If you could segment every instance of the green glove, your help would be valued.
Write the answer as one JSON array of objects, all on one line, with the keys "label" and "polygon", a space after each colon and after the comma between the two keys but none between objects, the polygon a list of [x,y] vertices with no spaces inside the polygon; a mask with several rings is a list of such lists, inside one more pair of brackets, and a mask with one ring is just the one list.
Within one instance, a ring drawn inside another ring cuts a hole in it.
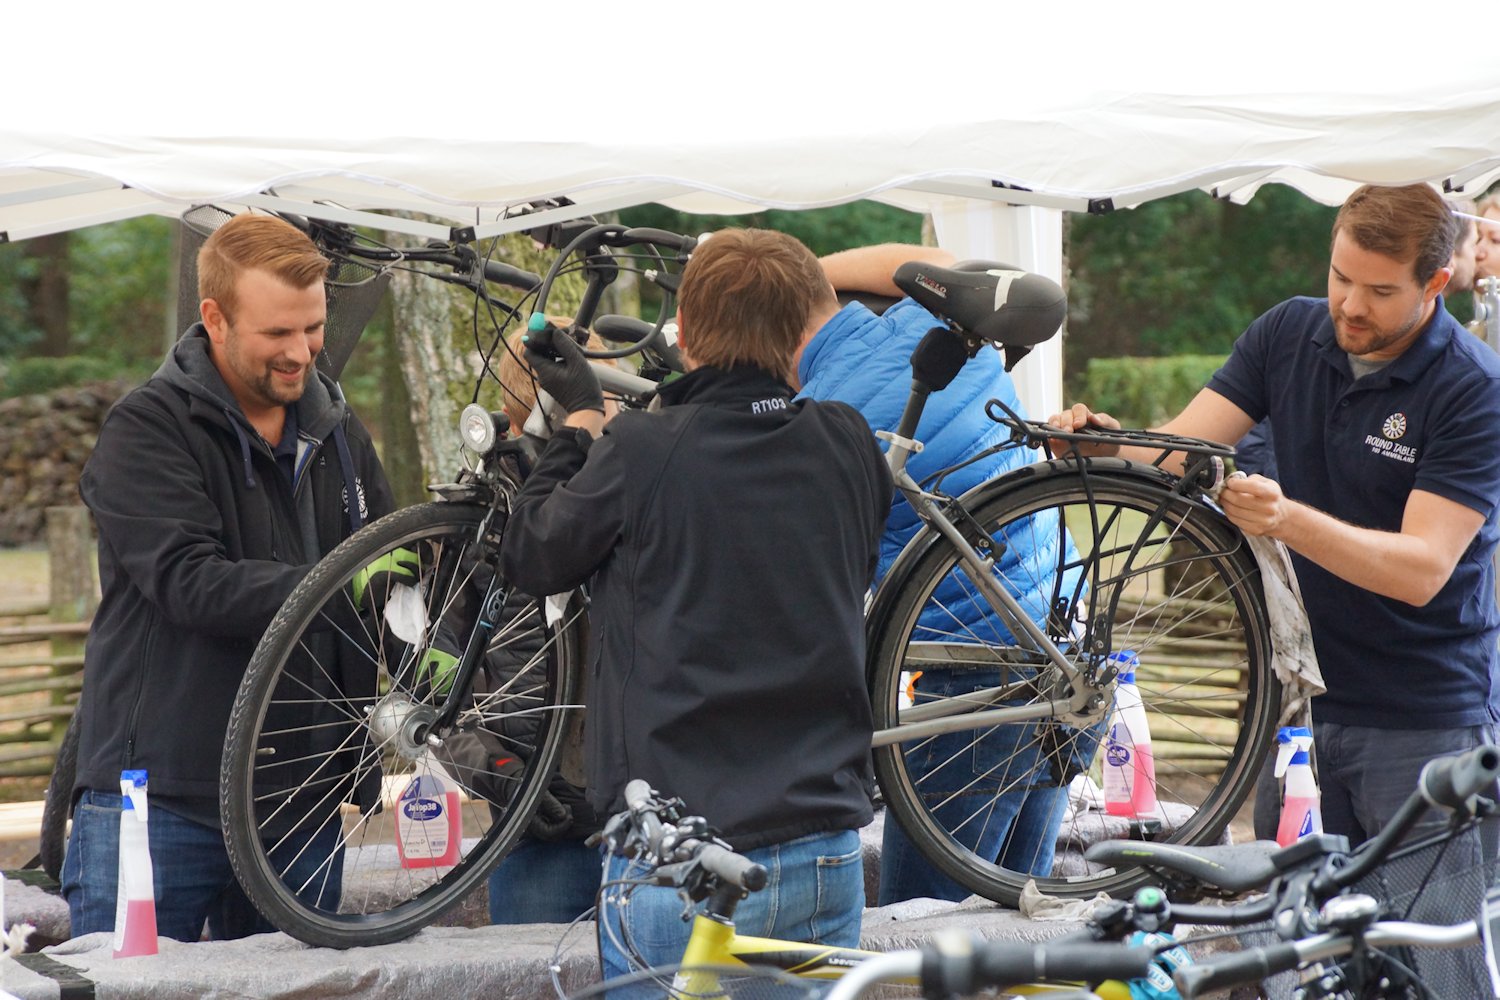
[{"label": "green glove", "polygon": [[364,610],[366,593],[383,598],[390,593],[390,588],[398,584],[416,585],[420,571],[420,561],[415,551],[402,547],[398,547],[374,560],[355,574],[351,582],[351,586],[356,610]]},{"label": "green glove", "polygon": [[418,683],[427,682],[436,696],[446,696],[451,688],[458,666],[459,658],[434,646],[427,649],[416,666],[415,678]]}]

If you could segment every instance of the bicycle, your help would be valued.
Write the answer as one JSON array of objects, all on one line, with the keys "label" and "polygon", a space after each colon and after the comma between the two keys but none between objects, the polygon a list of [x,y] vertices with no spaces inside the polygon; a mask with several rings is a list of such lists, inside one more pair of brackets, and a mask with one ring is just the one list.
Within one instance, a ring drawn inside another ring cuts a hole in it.
[{"label": "bicycle", "polygon": [[[867,627],[877,770],[888,807],[936,865],[976,892],[1013,905],[1033,867],[976,855],[970,832],[998,823],[994,802],[1056,796],[1078,774],[1092,768],[1096,735],[1112,704],[1115,650],[1137,648],[1147,663],[1139,682],[1157,739],[1166,747],[1194,735],[1199,760],[1164,753],[1157,783],[1162,815],[1134,826],[1141,835],[1177,843],[1216,839],[1246,796],[1274,724],[1278,701],[1257,570],[1240,537],[1204,498],[1226,448],[1190,439],[1123,431],[1115,437],[1190,455],[1184,476],[1119,460],[1055,459],[1035,464],[955,498],[941,494],[942,473],[919,485],[904,471],[922,406],[944,377],[991,342],[1014,356],[1056,332],[1064,307],[1060,290],[1045,279],[1000,268],[969,272],[907,266],[898,274],[906,289],[942,321],[912,360],[922,378],[887,454],[902,493],[928,524],[892,568],[873,600]],[[536,600],[512,592],[493,570],[508,503],[549,425],[543,397],[523,437],[501,438],[497,416],[476,401],[461,416],[460,434],[473,458],[456,482],[434,487],[440,498],[373,523],[323,560],[289,598],[251,660],[230,724],[220,785],[231,859],[252,901],[274,924],[310,943],[342,947],[399,939],[434,919],[480,881],[532,821],[564,748],[586,636],[583,593]],[[604,288],[623,266],[637,266],[669,296],[696,241],[676,234],[579,221],[542,232],[559,254],[529,297],[539,318],[558,274],[579,267],[589,280],[573,324],[629,343],[602,356],[643,353],[642,375],[602,369],[605,390],[623,406],[643,406],[676,365],[664,308],[657,322],[594,316]],[[397,868],[380,895],[344,896],[340,914],[310,909],[280,879],[267,845],[342,829],[318,867],[325,878],[386,864],[391,855],[390,814],[416,777],[440,773],[467,792],[465,839],[456,864]],[[312,232],[327,252],[407,266],[423,259],[466,264],[480,315],[497,327],[476,398],[518,306],[497,305],[477,275],[478,256],[447,246],[404,251],[366,245],[346,228],[316,223]],[[975,788],[928,797],[933,772],[913,778],[907,762],[940,735],[972,747],[1008,741],[1016,772]],[[1023,609],[1004,586],[1005,554],[1023,534],[1046,537],[1048,606]],[[1147,877],[1142,871],[1095,866],[1039,875],[1044,891],[1082,895],[1131,887]],[[959,601],[981,604],[1003,625],[984,633],[933,627],[923,609],[952,609]],[[916,670],[985,680],[903,710],[898,704]],[[405,557],[413,578],[404,592],[386,572],[369,608],[355,607],[356,577]],[[455,758],[454,744],[485,739],[512,765],[500,778]],[[1013,428],[1008,447],[1039,446],[1062,434],[996,411],[990,415]],[[275,724],[277,713],[321,715],[303,726]],[[961,797],[979,805],[954,818],[944,808]],[[1207,647],[1220,657],[1205,665],[1182,657]]]},{"label": "bicycle", "polygon": [[[1270,842],[1232,847],[1175,847],[1112,840],[1092,849],[1101,860],[1130,858],[1157,870],[1169,886],[1202,888],[1226,896],[1266,889],[1260,898],[1226,907],[1175,905],[1156,890],[1142,890],[1134,904],[1108,904],[1112,913],[1096,914],[1097,923],[1120,919],[1147,894],[1146,908],[1162,926],[1194,923],[1257,929],[1238,952],[1210,957],[1174,974],[1179,988],[1188,999],[1221,988],[1264,980],[1270,996],[1292,995],[1294,986],[1267,978],[1299,968],[1305,972],[1293,995],[1303,998],[1474,996],[1483,965],[1493,965],[1491,923],[1500,919],[1500,899],[1495,890],[1496,861],[1482,857],[1471,869],[1435,883],[1432,872],[1442,854],[1497,820],[1496,804],[1488,799],[1500,774],[1500,747],[1482,746],[1465,753],[1435,760],[1424,767],[1416,788],[1377,835],[1350,852],[1347,837],[1319,834],[1280,849]],[[1433,833],[1408,837],[1430,807],[1452,814],[1447,828]],[[1477,944],[1484,949],[1454,960],[1442,952]]]},{"label": "bicycle", "polygon": [[[961,886],[1012,906],[1031,877],[1048,894],[1077,896],[1128,890],[1143,879],[1140,873],[1090,866],[1075,853],[1051,863],[1051,842],[1011,843],[999,838],[1033,809],[1055,814],[1064,808],[1063,791],[1083,772],[1098,773],[1097,746],[1113,700],[1117,650],[1135,649],[1142,663],[1138,680],[1157,750],[1156,815],[1118,821],[1076,814],[1057,839],[1081,848],[1106,832],[1197,844],[1217,838],[1248,794],[1278,710],[1281,686],[1271,672],[1267,620],[1257,567],[1241,536],[1206,499],[1232,450],[1204,441],[1139,431],[1069,435],[1021,418],[991,400],[988,415],[1012,431],[1006,448],[1088,440],[1148,446],[1160,451],[1155,465],[1077,457],[1077,452],[1022,468],[953,498],[940,493],[944,470],[920,485],[904,472],[927,387],[940,388],[983,341],[987,289],[966,275],[906,264],[895,276],[901,289],[960,331],[961,355],[945,335],[930,335],[913,357],[914,389],[903,424],[887,437],[898,489],[928,526],[906,547],[875,595],[867,632],[876,720],[875,767],[889,808],[925,856]],[[1002,338],[1010,365],[1035,332]],[[1186,456],[1181,477],[1159,467],[1171,453]],[[1023,608],[1010,594],[1039,592],[1048,596]],[[1013,553],[1049,552],[1039,568]],[[970,757],[979,762],[969,773],[957,773]],[[947,300],[975,294],[974,304]]]},{"label": "bicycle", "polygon": [[[650,986],[652,996],[717,997],[743,994],[742,982],[758,991],[761,980],[795,986],[797,980],[836,981],[882,956],[876,952],[742,935],[735,930],[734,915],[741,900],[766,886],[767,871],[716,838],[704,818],[687,815],[682,800],[663,798],[643,781],[633,779],[624,790],[625,810],[610,819],[599,839],[613,852],[632,856],[647,869],[640,878],[601,886],[601,899],[616,908],[627,905],[630,894],[646,885],[672,887],[689,903],[707,902],[692,918],[690,935],[679,965],[654,969],[637,953],[626,928],[600,915],[600,933],[613,935],[623,954],[631,955],[635,971],[575,994],[573,1000],[606,992],[619,997]],[[944,956],[929,968],[913,967],[891,981],[921,987],[922,996],[941,998],[972,993],[985,986],[997,986],[1014,995],[1084,996],[1097,995],[1109,999],[1131,996],[1123,980],[1143,976],[1157,953],[1150,947],[1078,941],[1031,943],[974,941],[966,935],[947,936],[931,952]],[[563,986],[554,971],[554,986],[563,998]]]},{"label": "bicycle", "polygon": [[[1186,1000],[1235,986],[1260,984],[1265,996],[1331,999],[1477,996],[1472,977],[1485,963],[1493,964],[1492,929],[1500,918],[1500,893],[1494,886],[1495,862],[1489,859],[1445,884],[1430,884],[1435,858],[1478,824],[1496,822],[1496,804],[1482,797],[1500,779],[1500,747],[1482,746],[1466,753],[1431,761],[1422,771],[1417,787],[1380,833],[1351,852],[1346,837],[1318,834],[1281,849],[1273,841],[1241,845],[1188,847],[1121,840],[1101,842],[1090,849],[1097,860],[1138,864],[1152,868],[1170,889],[1143,888],[1130,900],[1114,900],[1095,907],[1087,928],[1062,941],[1118,942],[1132,930],[1169,930],[1184,925],[1229,928],[1213,937],[1236,937],[1238,948],[1177,967],[1172,977]],[[929,948],[894,952],[869,960],[840,981],[827,1000],[852,1000],[876,983],[900,982],[943,960]],[[1430,806],[1453,814],[1448,829],[1406,839]],[[1171,895],[1240,897],[1261,889],[1264,895],[1228,906],[1173,902]],[[1443,961],[1441,955],[1472,945],[1467,964]],[[1302,969],[1301,982],[1289,985],[1280,974]]]}]

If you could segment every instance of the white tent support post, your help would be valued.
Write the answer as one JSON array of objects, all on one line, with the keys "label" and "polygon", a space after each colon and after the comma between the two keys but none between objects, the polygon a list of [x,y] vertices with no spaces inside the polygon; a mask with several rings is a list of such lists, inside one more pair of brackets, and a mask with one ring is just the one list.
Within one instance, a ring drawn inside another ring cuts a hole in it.
[{"label": "white tent support post", "polygon": [[[999,206],[983,202],[952,200],[936,205],[932,214],[938,244],[962,259],[986,259],[1007,263],[1062,283],[1062,213],[1058,209],[1033,206]],[[1062,333],[1032,350],[1011,372],[1028,418],[1043,419],[1062,408]]]}]

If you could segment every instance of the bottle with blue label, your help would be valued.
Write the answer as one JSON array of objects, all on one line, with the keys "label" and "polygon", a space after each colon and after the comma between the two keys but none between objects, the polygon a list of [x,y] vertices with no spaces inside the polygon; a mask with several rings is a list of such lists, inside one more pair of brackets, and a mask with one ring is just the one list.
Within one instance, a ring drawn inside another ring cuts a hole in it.
[{"label": "bottle with blue label", "polygon": [[154,876],[149,847],[147,789],[147,770],[124,770],[121,775],[122,805],[119,830],[117,901],[112,957],[120,958],[158,954],[158,942],[154,896]]},{"label": "bottle with blue label", "polygon": [[1155,818],[1158,812],[1152,743],[1145,709],[1135,681],[1140,658],[1133,650],[1123,650],[1109,656],[1117,669],[1114,707],[1104,741],[1103,786],[1106,814],[1134,819]]},{"label": "bottle with blue label", "polygon": [[461,833],[460,797],[457,789],[435,772],[413,776],[396,803],[397,848],[402,867],[410,869],[456,865],[460,859]]},{"label": "bottle with blue label", "polygon": [[1279,845],[1285,847],[1306,836],[1322,832],[1320,795],[1312,768],[1310,752],[1314,743],[1311,730],[1305,727],[1282,727],[1277,732],[1278,753],[1274,774],[1278,777],[1285,776],[1283,804],[1276,838]]}]

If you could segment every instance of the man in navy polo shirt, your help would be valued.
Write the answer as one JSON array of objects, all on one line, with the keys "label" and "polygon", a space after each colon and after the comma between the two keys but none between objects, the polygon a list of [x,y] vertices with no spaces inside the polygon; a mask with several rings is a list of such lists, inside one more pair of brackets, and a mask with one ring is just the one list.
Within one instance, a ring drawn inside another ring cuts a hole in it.
[{"label": "man in navy polo shirt", "polygon": [[[1347,200],[1334,222],[1327,299],[1289,299],[1258,318],[1236,342],[1232,355],[1187,408],[1163,429],[1223,442],[1235,442],[1259,420],[1270,417],[1279,479],[1257,475],[1229,480],[1219,500],[1227,516],[1246,533],[1280,538],[1292,552],[1328,692],[1312,703],[1325,828],[1362,842],[1388,821],[1428,760],[1494,740],[1500,712],[1495,653],[1500,624],[1491,558],[1500,535],[1493,519],[1500,493],[1500,362],[1489,348],[1463,331],[1441,304],[1459,222],[1431,187],[1362,187]],[[1114,419],[1080,404],[1050,421],[1060,428],[1119,426]],[[1451,871],[1473,864],[1473,855],[1451,850]]]}]

